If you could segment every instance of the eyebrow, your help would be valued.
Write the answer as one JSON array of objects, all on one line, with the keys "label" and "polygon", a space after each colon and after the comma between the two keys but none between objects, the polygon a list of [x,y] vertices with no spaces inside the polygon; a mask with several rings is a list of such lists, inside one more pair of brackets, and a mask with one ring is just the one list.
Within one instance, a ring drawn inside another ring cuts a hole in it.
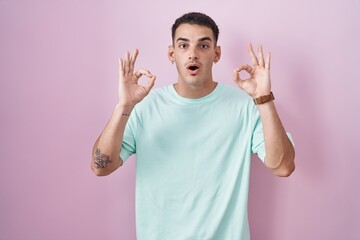
[{"label": "eyebrow", "polygon": [[[211,42],[213,40],[209,37],[202,37],[204,38],[200,38],[199,41],[206,41],[207,40]],[[180,38],[177,39],[176,42],[181,41],[190,42],[190,40],[189,39],[180,37]]]}]

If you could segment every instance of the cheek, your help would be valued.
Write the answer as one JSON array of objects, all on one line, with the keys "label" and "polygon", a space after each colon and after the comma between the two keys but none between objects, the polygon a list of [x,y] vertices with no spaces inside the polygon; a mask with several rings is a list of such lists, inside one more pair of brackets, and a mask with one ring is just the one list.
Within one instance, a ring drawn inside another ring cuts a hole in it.
[{"label": "cheek", "polygon": [[181,64],[177,61],[176,60],[175,64],[177,71],[178,72],[180,73],[181,72],[185,70],[181,68]]},{"label": "cheek", "polygon": [[214,59],[209,59],[206,63],[207,68],[208,67],[212,67],[214,63]]}]

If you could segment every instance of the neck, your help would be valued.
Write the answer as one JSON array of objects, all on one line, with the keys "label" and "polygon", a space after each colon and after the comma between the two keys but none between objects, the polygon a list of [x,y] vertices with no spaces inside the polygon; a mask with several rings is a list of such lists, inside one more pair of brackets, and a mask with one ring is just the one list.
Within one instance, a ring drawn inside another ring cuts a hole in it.
[{"label": "neck", "polygon": [[181,82],[183,81],[178,81],[180,82],[174,84],[174,88],[178,94],[182,97],[193,99],[195,99],[203,97],[209,94],[216,88],[217,84],[217,82],[211,81],[212,82],[207,82],[200,85],[191,85]]}]

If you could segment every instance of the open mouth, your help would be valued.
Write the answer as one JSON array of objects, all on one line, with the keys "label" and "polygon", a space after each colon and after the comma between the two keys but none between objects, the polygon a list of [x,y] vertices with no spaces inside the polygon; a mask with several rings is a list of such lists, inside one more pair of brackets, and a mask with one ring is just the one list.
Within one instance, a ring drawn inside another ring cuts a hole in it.
[{"label": "open mouth", "polygon": [[199,68],[196,66],[190,66],[189,69],[193,71],[197,70]]},{"label": "open mouth", "polygon": [[190,74],[194,75],[195,74],[200,70],[199,66],[195,65],[190,65],[189,67],[188,65],[188,70],[190,73]]}]

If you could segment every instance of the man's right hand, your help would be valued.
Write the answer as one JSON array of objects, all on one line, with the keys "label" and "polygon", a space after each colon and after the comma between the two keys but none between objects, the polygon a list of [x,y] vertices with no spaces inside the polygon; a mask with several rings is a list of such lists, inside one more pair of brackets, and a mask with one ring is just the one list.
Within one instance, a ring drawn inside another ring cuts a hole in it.
[{"label": "man's right hand", "polygon": [[[134,71],[135,62],[139,52],[136,48],[132,57],[129,52],[127,52],[124,59],[119,59],[119,106],[135,106],[139,102],[149,93],[155,82],[156,76],[152,74],[147,70],[141,69],[135,72]],[[138,82],[143,75],[147,77],[149,82],[144,86],[139,85]]]}]

